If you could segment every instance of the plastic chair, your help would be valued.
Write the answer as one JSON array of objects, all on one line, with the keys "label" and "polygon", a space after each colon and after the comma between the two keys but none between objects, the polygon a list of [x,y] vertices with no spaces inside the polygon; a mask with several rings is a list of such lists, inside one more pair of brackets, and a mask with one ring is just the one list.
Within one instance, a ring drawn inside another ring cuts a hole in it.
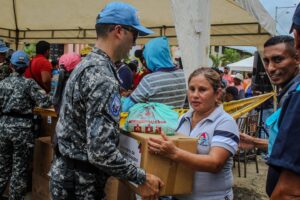
[{"label": "plastic chair", "polygon": [[[256,165],[256,172],[259,173],[257,157],[257,148],[245,148],[239,147],[238,151],[234,157],[234,168],[236,160],[238,164],[238,176],[241,177],[240,166],[240,162],[244,162],[244,176],[246,179],[247,175],[247,165],[248,161],[254,160]],[[257,137],[258,125],[258,117],[259,119],[258,113],[254,113],[256,114],[248,114],[250,115],[244,117],[240,117],[237,121],[239,128],[240,132],[246,133],[247,134],[253,137]]]}]

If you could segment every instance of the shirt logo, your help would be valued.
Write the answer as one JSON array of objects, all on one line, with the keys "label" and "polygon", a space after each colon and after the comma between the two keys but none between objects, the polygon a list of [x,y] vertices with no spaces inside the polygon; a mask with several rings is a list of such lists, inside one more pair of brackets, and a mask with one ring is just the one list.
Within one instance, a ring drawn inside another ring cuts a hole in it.
[{"label": "shirt logo", "polygon": [[206,132],[202,132],[204,133],[201,133],[198,139],[198,144],[204,146],[208,146],[208,134]]},{"label": "shirt logo", "polygon": [[110,112],[115,116],[119,116],[121,108],[121,101],[118,95],[116,94],[115,94],[111,103],[110,104]]}]

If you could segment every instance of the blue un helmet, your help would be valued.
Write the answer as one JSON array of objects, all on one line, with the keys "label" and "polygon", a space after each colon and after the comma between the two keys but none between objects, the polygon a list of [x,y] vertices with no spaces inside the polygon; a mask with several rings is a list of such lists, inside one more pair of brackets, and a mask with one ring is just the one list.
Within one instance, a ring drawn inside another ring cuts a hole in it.
[{"label": "blue un helmet", "polygon": [[126,25],[131,27],[138,31],[139,36],[145,36],[154,33],[153,31],[141,25],[137,14],[137,10],[131,5],[126,3],[120,2],[112,2],[108,4],[104,7],[104,8],[98,15],[96,20],[96,24],[115,24]]},{"label": "blue un helmet", "polygon": [[28,55],[23,51],[19,51],[21,50],[14,52],[12,55],[10,60],[12,65],[13,65],[15,69],[19,69],[24,68],[28,66],[30,61]]},{"label": "blue un helmet", "polygon": [[0,40],[0,53],[6,53],[9,49],[4,42]]}]

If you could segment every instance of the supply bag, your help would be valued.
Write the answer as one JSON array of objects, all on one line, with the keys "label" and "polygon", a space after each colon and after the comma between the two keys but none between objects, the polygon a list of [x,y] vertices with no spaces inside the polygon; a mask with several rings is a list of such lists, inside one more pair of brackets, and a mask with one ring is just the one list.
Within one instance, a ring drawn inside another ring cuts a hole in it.
[{"label": "supply bag", "polygon": [[176,111],[172,110],[172,107],[164,104],[158,103],[138,103],[133,106],[129,111],[128,116],[126,120],[124,128],[130,132],[153,133],[159,134],[162,130],[166,135],[174,135],[176,128],[177,128],[178,114]]}]

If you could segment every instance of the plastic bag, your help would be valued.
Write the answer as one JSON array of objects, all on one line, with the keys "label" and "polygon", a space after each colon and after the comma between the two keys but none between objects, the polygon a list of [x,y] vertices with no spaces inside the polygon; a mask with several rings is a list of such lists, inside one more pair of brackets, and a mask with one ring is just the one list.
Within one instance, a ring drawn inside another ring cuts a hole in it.
[{"label": "plastic bag", "polygon": [[172,110],[172,107],[164,104],[158,103],[138,103],[133,106],[129,111],[128,116],[125,123],[125,129],[130,132],[153,133],[159,134],[162,130],[166,135],[174,135],[176,128],[177,128],[178,114],[176,111]]}]

